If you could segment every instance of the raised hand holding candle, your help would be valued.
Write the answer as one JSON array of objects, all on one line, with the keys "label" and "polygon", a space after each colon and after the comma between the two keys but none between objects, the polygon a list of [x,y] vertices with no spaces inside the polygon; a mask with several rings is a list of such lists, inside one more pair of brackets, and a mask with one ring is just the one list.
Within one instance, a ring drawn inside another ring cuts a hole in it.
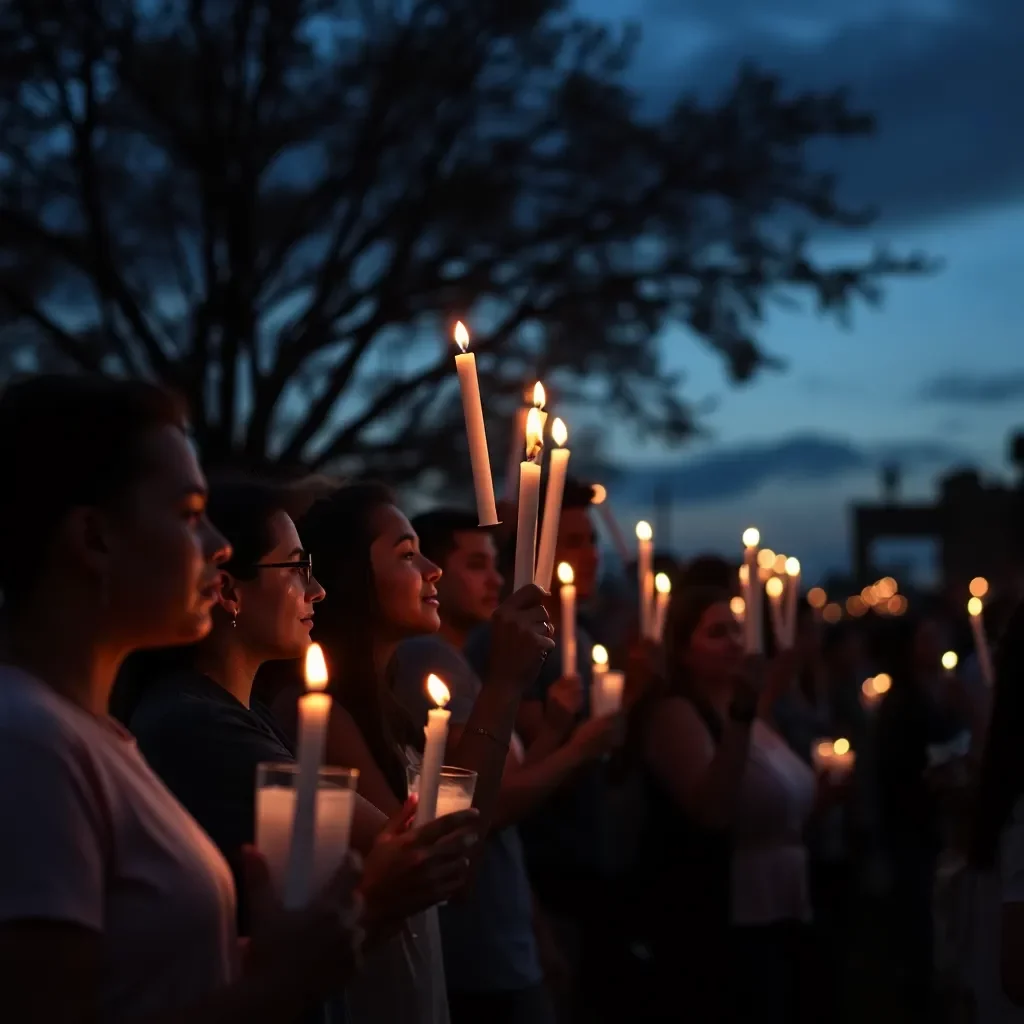
[{"label": "raised hand holding candle", "polygon": [[540,457],[543,451],[542,426],[539,410],[535,407],[530,410],[526,422],[526,460],[520,464],[520,481],[513,590],[517,591],[534,581],[541,472]]},{"label": "raised hand holding candle", "polygon": [[798,602],[801,583],[801,566],[799,560],[794,557],[785,558],[784,570],[787,577],[785,584],[785,605],[783,618],[785,634],[785,649],[792,649],[795,645],[796,639]]},{"label": "raised hand holding candle", "polygon": [[640,636],[646,639],[650,638],[653,625],[654,582],[653,563],[653,529],[647,521],[639,521],[636,526],[635,531],[638,543],[637,571],[638,577]]},{"label": "raised hand holding candle", "polygon": [[298,777],[296,788],[295,809],[284,891],[284,903],[287,909],[301,909],[309,900],[316,841],[316,819],[319,773],[323,760],[332,699],[325,691],[328,681],[328,672],[320,644],[312,643],[308,649],[305,660],[305,673],[307,693],[298,700],[298,734],[297,755]]},{"label": "raised hand holding candle", "polygon": [[655,577],[656,600],[654,618],[654,623],[652,629],[652,638],[660,643],[663,639],[666,618],[671,596],[671,579],[666,573],[658,573]]},{"label": "raised hand holding candle", "polygon": [[425,729],[425,745],[421,766],[417,805],[414,824],[418,826],[434,820],[437,814],[438,793],[446,746],[451,713],[445,707],[450,699],[450,693],[444,682],[436,675],[430,674],[426,681],[427,692],[437,706],[428,712],[428,720]]},{"label": "raised hand holding candle", "polygon": [[773,575],[765,584],[765,591],[769,599],[772,628],[777,647],[781,649],[786,649],[786,634],[782,604],[784,585],[781,579]]},{"label": "raised hand holding candle", "polygon": [[537,559],[537,565],[534,582],[547,592],[551,588],[557,539],[570,450],[564,447],[567,440],[567,429],[561,418],[556,418],[552,425],[551,436],[557,447],[550,452],[547,489],[544,508],[544,514]]},{"label": "raised hand holding candle", "polygon": [[744,566],[746,573],[740,578],[743,585],[745,648],[747,654],[763,654],[763,644],[761,614],[761,587],[759,582],[758,549],[760,542],[760,534],[756,528],[751,527],[744,531],[742,538],[744,546]]},{"label": "raised hand holding candle", "polygon": [[976,654],[980,673],[985,684],[990,687],[994,685],[995,675],[991,652],[984,626],[983,615],[983,603],[981,597],[973,596],[968,600],[968,612],[971,624]]},{"label": "raised hand holding candle", "polygon": [[461,394],[469,448],[479,522],[480,526],[493,526],[499,523],[496,508],[479,384],[474,353],[467,352],[469,341],[469,333],[461,321],[456,324],[454,334],[455,340],[461,351],[455,358]]},{"label": "raised hand holding candle", "polygon": [[560,593],[561,622],[559,640],[562,656],[562,677],[574,677],[577,673],[576,597],[576,589],[574,585],[574,574],[571,566],[563,561],[558,567],[558,578],[561,584]]}]

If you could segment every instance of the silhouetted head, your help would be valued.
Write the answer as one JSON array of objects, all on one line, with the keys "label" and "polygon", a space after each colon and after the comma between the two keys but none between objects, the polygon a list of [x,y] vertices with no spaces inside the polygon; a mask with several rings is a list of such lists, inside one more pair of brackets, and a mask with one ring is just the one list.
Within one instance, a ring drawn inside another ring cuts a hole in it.
[{"label": "silhouetted head", "polygon": [[[0,555],[0,582],[12,635],[17,640],[18,622],[44,620],[55,608],[96,630],[97,640],[126,655],[130,650],[196,641],[207,633],[216,592],[218,565],[228,555],[226,541],[206,520],[206,482],[185,433],[184,408],[171,394],[149,383],[84,376],[46,375],[10,384],[0,398],[0,474],[5,482],[0,499],[0,529],[5,540]],[[53,622],[53,637],[59,643],[60,622]]]},{"label": "silhouetted head", "polygon": [[665,648],[668,671],[673,690],[695,694],[713,692],[731,685],[742,666],[744,654],[742,629],[730,607],[730,596],[727,590],[710,587],[686,587],[673,594],[668,612],[665,633]]},{"label": "silhouetted head", "polygon": [[437,582],[441,618],[458,630],[467,632],[489,619],[499,604],[503,579],[498,569],[496,548],[491,531],[480,528],[474,513],[453,509],[437,509],[414,518],[412,524],[419,539],[421,553],[442,569],[442,576]]}]

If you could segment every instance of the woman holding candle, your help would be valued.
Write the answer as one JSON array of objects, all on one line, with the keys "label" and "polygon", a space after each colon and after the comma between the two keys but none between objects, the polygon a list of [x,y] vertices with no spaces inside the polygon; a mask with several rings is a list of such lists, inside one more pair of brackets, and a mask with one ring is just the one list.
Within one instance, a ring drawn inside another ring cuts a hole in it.
[{"label": "woman holding candle", "polygon": [[[344,868],[306,911],[261,917],[242,961],[235,928],[235,898],[229,869],[214,845],[149,769],[130,737],[106,713],[118,667],[133,650],[196,641],[209,632],[220,566],[230,549],[205,516],[206,484],[185,435],[182,409],[167,393],[145,383],[78,377],[41,377],[10,386],[0,399],[0,527],[8,541],[0,553],[0,578],[8,630],[0,676],[0,816],[17,827],[17,841],[0,842],[0,990],[5,1020],[71,1024],[99,1020],[177,1024],[274,1024],[293,1019],[346,978],[358,940],[352,870]],[[253,854],[248,874],[261,908],[273,904],[264,861]]]},{"label": "woman holding candle", "polygon": [[[422,555],[415,532],[387,489],[375,484],[352,484],[315,505],[300,525],[329,593],[318,612],[314,637],[323,645],[331,672],[331,691],[335,699],[328,735],[327,761],[359,769],[361,793],[383,814],[394,814],[405,798],[408,750],[421,751],[424,741],[391,691],[388,669],[397,648],[404,639],[436,633],[440,625],[437,594],[439,568]],[[450,744],[446,763],[478,772],[475,800],[486,830],[494,809],[522,687],[532,680],[552,645],[552,629],[538,590],[531,583],[498,607],[491,622],[498,642],[492,669],[454,748]],[[446,1022],[448,1015],[436,913],[432,911],[411,920],[393,943],[368,955],[364,972],[349,989],[349,1002],[354,1021]],[[287,732],[294,724],[294,700],[276,704]]]},{"label": "woman holding candle", "polygon": [[743,633],[729,607],[729,591],[683,588],[673,594],[665,632],[667,676],[637,707],[633,723],[648,782],[650,828],[645,844],[646,884],[639,900],[645,909],[645,926],[654,950],[654,1020],[672,1005],[685,1005],[696,1021],[797,1021],[799,965],[810,908],[806,850],[801,837],[815,800],[815,777],[759,715],[762,694],[759,665],[745,658]]},{"label": "woman holding candle", "polygon": [[[260,763],[291,764],[295,759],[294,748],[262,703],[252,697],[253,682],[260,666],[268,662],[302,658],[309,647],[316,606],[325,597],[290,515],[307,503],[304,484],[281,486],[244,478],[214,482],[207,512],[231,543],[232,556],[222,567],[210,634],[197,644],[134,656],[120,685],[130,683],[136,692],[125,718],[149,764],[216,843],[232,867],[242,896],[243,849],[255,841],[256,771]],[[397,816],[384,843],[374,845],[384,817],[357,794],[355,848],[368,852],[362,890],[369,920],[385,929],[406,917],[451,896],[461,882],[459,840],[472,825],[466,814],[446,821],[430,832],[440,842],[432,845],[407,829],[408,810]],[[244,903],[240,900],[241,933],[249,933]]]}]

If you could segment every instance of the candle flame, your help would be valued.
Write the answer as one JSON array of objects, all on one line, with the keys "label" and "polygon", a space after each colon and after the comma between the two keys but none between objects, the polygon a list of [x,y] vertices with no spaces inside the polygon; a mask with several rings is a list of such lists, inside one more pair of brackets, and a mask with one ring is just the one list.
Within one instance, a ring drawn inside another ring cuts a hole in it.
[{"label": "candle flame", "polygon": [[978,597],[971,597],[968,602],[967,608],[970,616],[974,617],[981,616],[983,609],[983,601]]},{"label": "candle flame", "polygon": [[602,505],[607,499],[607,489],[601,484],[595,482],[592,486],[591,504],[596,505]]},{"label": "candle flame", "polygon": [[969,591],[972,596],[978,598],[982,598],[988,593],[989,587],[988,581],[983,577],[977,577],[972,579],[969,585]]},{"label": "candle flame", "polygon": [[566,562],[560,562],[557,568],[557,575],[560,582],[564,585],[571,585],[574,581],[574,573],[570,564]]},{"label": "candle flame", "polygon": [[782,580],[777,577],[771,577],[766,584],[766,592],[770,598],[776,598],[781,597],[784,587]]},{"label": "candle flame", "polygon": [[731,611],[736,618],[742,618],[745,613],[745,602],[743,598],[739,596],[735,596],[730,599],[729,606]]},{"label": "candle flame", "polygon": [[958,656],[955,651],[950,650],[945,652],[942,656],[941,663],[944,669],[951,672],[958,664]]},{"label": "candle flame", "polygon": [[468,349],[470,338],[468,331],[462,321],[458,321],[454,328],[454,340],[464,354]]},{"label": "candle flame", "polygon": [[608,651],[602,644],[595,644],[592,649],[592,660],[593,664],[598,665],[607,666],[609,659]]},{"label": "candle flame", "polygon": [[450,699],[450,692],[444,681],[434,674],[430,674],[427,678],[426,683],[426,689],[431,699],[438,707],[442,707],[446,706]]},{"label": "candle flame", "polygon": [[795,577],[799,575],[801,571],[801,566],[799,560],[793,556],[786,559],[785,566],[785,573],[791,577]]},{"label": "candle flame", "polygon": [[534,407],[529,410],[526,422],[526,460],[532,462],[539,456],[543,448],[543,425],[539,408]]},{"label": "candle flame", "polygon": [[538,409],[543,409],[546,402],[546,393],[542,384],[539,380],[535,385],[533,391],[533,404]]},{"label": "candle flame", "polygon": [[757,528],[751,527],[743,531],[742,540],[745,547],[750,548],[757,547],[760,542],[760,534]]},{"label": "candle flame", "polygon": [[874,691],[878,694],[885,694],[891,689],[892,681],[890,676],[886,673],[881,673],[874,677],[873,684]]},{"label": "candle flame", "polygon": [[875,677],[870,677],[863,682],[861,689],[863,694],[867,697],[877,696],[878,692],[875,687]]},{"label": "candle flame", "polygon": [[740,583],[746,585],[749,580],[749,567],[745,564],[740,565],[738,570]]},{"label": "candle flame", "polygon": [[776,556],[774,551],[769,548],[761,548],[757,554],[757,564],[761,569],[768,570],[773,570]]},{"label": "candle flame", "polygon": [[834,753],[834,745],[831,741],[825,740],[818,743],[816,747],[817,752],[820,757],[826,760],[832,757]]},{"label": "candle flame", "polygon": [[773,568],[774,572],[780,575],[785,573],[786,569],[787,555],[778,552],[775,557]]},{"label": "candle flame", "polygon": [[665,573],[658,573],[655,578],[655,588],[659,594],[670,594],[672,589],[670,577]]},{"label": "candle flame", "polygon": [[653,530],[650,524],[645,521],[641,521],[636,524],[635,533],[639,541],[649,541],[653,539]]},{"label": "candle flame", "polygon": [[818,609],[823,609],[827,603],[827,593],[823,588],[815,587],[810,590],[807,595],[808,604],[813,608]]},{"label": "candle flame", "polygon": [[325,689],[329,680],[328,672],[324,655],[321,646],[317,643],[311,643],[306,653],[304,671],[307,689],[314,691],[321,691]]},{"label": "candle flame", "polygon": [[556,418],[552,424],[551,435],[555,443],[560,447],[564,446],[567,440],[568,433],[564,421],[560,418]]},{"label": "candle flame", "polygon": [[848,740],[844,738],[840,738],[835,740],[832,746],[834,754],[842,756],[850,752],[850,744]]}]

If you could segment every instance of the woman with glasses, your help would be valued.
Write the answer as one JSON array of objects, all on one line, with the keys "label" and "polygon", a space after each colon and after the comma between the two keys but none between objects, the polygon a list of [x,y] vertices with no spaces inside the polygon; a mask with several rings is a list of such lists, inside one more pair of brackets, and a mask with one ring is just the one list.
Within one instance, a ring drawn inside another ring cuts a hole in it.
[{"label": "woman with glasses", "polygon": [[[248,478],[213,483],[209,499],[208,514],[232,543],[232,556],[222,567],[210,635],[194,646],[138,657],[123,680],[128,691],[120,709],[149,763],[218,845],[237,876],[242,866],[243,847],[253,842],[256,769],[261,762],[293,763],[294,748],[263,706],[252,698],[253,681],[260,666],[271,661],[301,659],[309,646],[316,605],[326,594],[312,573],[311,557],[303,548],[289,510],[301,503],[301,487],[278,486]],[[404,829],[409,814],[399,812],[381,842],[373,846],[386,818],[358,796],[359,810],[354,819],[353,846],[369,853],[361,890],[367,902],[370,930],[449,897],[465,875],[458,869],[465,852],[458,841],[472,835],[472,814],[446,819],[419,836]],[[453,868],[438,881],[430,874],[440,866]],[[247,925],[245,903],[240,906],[240,927],[244,935]]]}]

